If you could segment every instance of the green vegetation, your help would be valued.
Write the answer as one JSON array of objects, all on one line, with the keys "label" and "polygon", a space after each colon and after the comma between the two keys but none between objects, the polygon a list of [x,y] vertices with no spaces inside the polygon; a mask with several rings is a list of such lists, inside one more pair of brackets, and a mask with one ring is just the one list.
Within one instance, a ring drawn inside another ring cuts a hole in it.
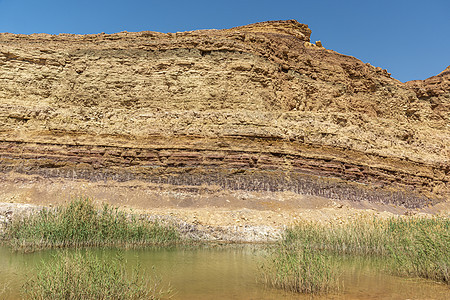
[{"label": "green vegetation", "polygon": [[379,218],[372,218],[368,219],[358,218],[341,224],[334,223],[328,224],[323,224],[315,222],[299,222],[293,227],[286,230],[284,239],[286,243],[293,243],[308,244],[317,249],[324,250],[328,250],[335,253],[347,254],[378,255],[386,255],[389,250],[386,246],[391,244],[393,237],[390,233],[389,222],[397,222],[395,218],[387,221]]},{"label": "green vegetation", "polygon": [[338,278],[337,269],[332,260],[332,257],[326,253],[317,251],[306,244],[301,245],[282,242],[271,253],[267,261],[262,267],[265,283],[271,286],[283,289],[288,291],[302,293],[310,293],[314,294],[330,292],[338,286]]},{"label": "green vegetation", "polygon": [[390,221],[392,235],[395,236],[395,240],[390,245],[390,255],[395,261],[394,267],[397,273],[403,275],[421,277],[445,283],[450,286],[450,220],[447,218],[435,218],[431,219],[410,219],[394,222]]},{"label": "green vegetation", "polygon": [[[295,292],[308,293],[325,293],[338,289],[340,269],[337,255],[350,255],[377,256],[383,258],[393,273],[400,275],[426,278],[450,285],[450,219],[444,217],[426,218],[412,217],[383,219],[362,217],[341,223],[300,222],[286,231],[282,240],[270,249],[270,253],[262,268],[265,282],[269,285]],[[44,209],[37,213],[21,219],[16,219],[6,228],[5,241],[15,249],[34,250],[50,247],[122,246],[127,247],[153,245],[167,245],[182,242],[180,235],[174,226],[123,212],[106,205],[97,209],[89,198],[78,198],[63,206],[52,209]],[[56,288],[44,280],[46,276],[40,274],[27,289],[29,295],[37,295],[36,286],[41,286],[39,293]],[[100,264],[97,258],[77,256],[66,257],[59,263],[67,265],[74,264],[82,259],[88,259],[90,264],[96,265]],[[44,270],[48,272],[66,272],[55,264]],[[90,270],[79,267],[81,273]],[[72,284],[77,287],[81,280]]]},{"label": "green vegetation", "polygon": [[57,299],[118,299],[159,299],[163,295],[168,294],[168,291],[164,292],[161,290],[159,280],[153,280],[146,274],[140,273],[138,266],[131,272],[126,271],[123,257],[119,256],[112,259],[102,259],[88,252],[84,253],[79,252],[71,253],[64,252],[55,256],[54,260],[46,264],[43,263],[36,276],[26,282],[23,287],[23,293],[26,299],[48,300]]},{"label": "green vegetation", "polygon": [[164,224],[122,212],[105,204],[101,209],[97,209],[89,198],[78,198],[65,205],[52,209],[43,209],[38,213],[13,222],[7,227],[6,240],[14,249],[33,250],[52,247],[74,247],[97,246],[122,246],[165,245],[180,241],[180,235],[174,226]]},{"label": "green vegetation", "polygon": [[330,254],[377,255],[386,259],[392,272],[399,275],[416,276],[430,279],[449,284],[450,264],[450,219],[437,218],[417,218],[365,219],[361,218],[341,224],[322,224],[311,222],[303,222],[285,231],[284,239],[274,247],[262,268],[266,282],[271,285],[291,291],[311,293],[326,292],[333,290],[337,286],[337,275],[340,271],[338,265],[331,263]]}]

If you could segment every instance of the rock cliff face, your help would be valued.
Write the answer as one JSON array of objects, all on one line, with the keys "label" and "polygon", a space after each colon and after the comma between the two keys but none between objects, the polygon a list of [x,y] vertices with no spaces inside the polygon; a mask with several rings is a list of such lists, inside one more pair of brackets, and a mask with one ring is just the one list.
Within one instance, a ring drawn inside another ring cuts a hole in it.
[{"label": "rock cliff face", "polygon": [[437,75],[422,81],[420,80],[410,81],[405,83],[413,89],[419,99],[430,103],[430,106],[437,115],[443,119],[447,121],[447,130],[450,123],[450,65],[444,71]]},{"label": "rock cliff face", "polygon": [[88,35],[0,34],[0,169],[2,173],[14,172],[75,180],[114,181],[136,180],[189,187],[213,185],[219,188],[261,191],[289,190],[298,193],[339,199],[380,201],[414,207],[449,199],[450,98],[449,69],[427,80],[403,83],[393,79],[387,71],[310,43],[310,28],[293,20],[265,22],[224,30],[207,30],[167,34],[151,32]]}]

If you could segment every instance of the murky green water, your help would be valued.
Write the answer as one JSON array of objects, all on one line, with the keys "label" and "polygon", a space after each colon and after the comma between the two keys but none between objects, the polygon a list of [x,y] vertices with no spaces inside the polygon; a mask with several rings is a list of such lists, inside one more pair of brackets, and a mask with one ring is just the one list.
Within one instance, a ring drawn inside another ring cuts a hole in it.
[{"label": "murky green water", "polygon": [[[273,289],[267,289],[258,280],[258,265],[264,254],[264,250],[260,247],[250,246],[222,246],[218,247],[159,249],[126,250],[124,256],[131,268],[139,262],[141,267],[160,276],[165,285],[170,284],[175,293],[172,299],[310,299],[310,296],[296,295]],[[343,286],[339,294],[313,298],[315,299],[450,299],[450,289],[445,285],[419,279],[408,279],[391,276],[378,270],[376,261],[367,259],[347,259],[343,262],[346,267],[342,277]],[[24,280],[32,274],[35,267],[39,265],[41,261],[51,259],[54,249],[30,254],[14,253],[5,247],[0,247],[0,293],[6,285],[6,293],[0,294],[1,299],[20,299],[20,288]],[[99,255],[114,256],[118,250],[106,250],[90,249]]]}]

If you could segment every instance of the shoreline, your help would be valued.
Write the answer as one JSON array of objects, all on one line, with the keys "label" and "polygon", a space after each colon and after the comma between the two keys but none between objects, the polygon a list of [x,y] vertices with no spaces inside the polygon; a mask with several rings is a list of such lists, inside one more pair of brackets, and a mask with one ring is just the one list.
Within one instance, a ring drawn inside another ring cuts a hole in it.
[{"label": "shoreline", "polygon": [[103,182],[93,182],[85,180],[69,180],[61,178],[46,178],[39,176],[10,173],[1,180],[0,195],[0,230],[15,217],[20,217],[46,207],[49,208],[63,205],[80,196],[90,198],[98,208],[105,203],[128,213],[173,224],[178,228],[183,235],[197,241],[213,241],[237,243],[249,243],[274,242],[280,239],[285,229],[301,220],[323,223],[340,223],[366,216],[380,218],[405,215],[431,216],[436,215],[450,216],[450,200],[433,205],[424,205],[420,208],[409,208],[386,203],[363,201],[337,200],[285,191],[271,192],[264,192],[222,189],[218,186],[206,185],[193,189],[189,186],[171,185],[164,184],[156,185],[151,183],[135,180],[124,182],[111,181]]},{"label": "shoreline", "polygon": [[[233,209],[227,209],[214,207],[190,208],[157,208],[143,209],[128,207],[120,207],[119,209],[149,220],[156,220],[174,225],[179,231],[182,237],[198,242],[245,243],[271,243],[281,240],[284,230],[299,221],[308,221],[326,224],[340,224],[361,218],[379,218],[384,219],[396,216],[404,216],[414,215],[418,217],[448,216],[448,213],[428,213],[420,212],[413,214],[402,214],[372,209],[355,208],[335,202],[334,206],[315,209],[277,210]],[[43,205],[19,203],[10,203],[0,202],[0,236],[4,231],[7,225],[16,218],[20,218],[37,212],[44,208],[51,209],[55,205]]]}]

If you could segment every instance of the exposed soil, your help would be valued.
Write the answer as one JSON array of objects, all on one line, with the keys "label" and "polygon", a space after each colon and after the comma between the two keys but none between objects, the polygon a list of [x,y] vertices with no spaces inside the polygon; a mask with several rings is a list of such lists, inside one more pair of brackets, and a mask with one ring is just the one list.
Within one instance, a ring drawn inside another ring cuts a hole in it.
[{"label": "exposed soil", "polygon": [[139,214],[151,215],[152,217],[175,223],[185,235],[195,239],[243,242],[264,242],[278,239],[285,228],[300,220],[330,223],[338,223],[364,216],[371,216],[383,218],[401,215],[450,215],[450,206],[448,202],[418,209],[409,209],[391,204],[373,203],[366,201],[338,201],[315,196],[300,195],[292,192],[262,192],[226,191],[213,186],[164,186],[133,181],[119,183],[111,181],[96,183],[81,180],[47,179],[41,177],[16,174],[9,177],[10,183],[4,185],[0,194],[0,223],[5,224],[15,217],[19,217],[37,210],[44,206],[49,207],[64,204],[74,197],[81,196],[91,197],[97,204],[108,203],[127,211]]}]

